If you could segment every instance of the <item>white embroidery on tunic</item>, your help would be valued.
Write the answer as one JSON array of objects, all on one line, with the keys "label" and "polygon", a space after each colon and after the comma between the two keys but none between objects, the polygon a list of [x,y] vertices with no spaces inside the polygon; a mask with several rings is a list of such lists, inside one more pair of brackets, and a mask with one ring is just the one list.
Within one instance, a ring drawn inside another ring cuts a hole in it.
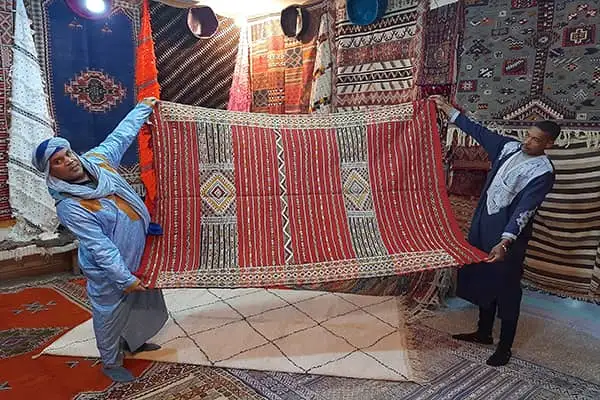
[{"label": "white embroidery on tunic", "polygon": [[536,209],[532,210],[530,210],[520,213],[516,220],[519,229],[518,234],[520,234],[525,227],[533,216],[535,215]]},{"label": "white embroidery on tunic", "polygon": [[504,145],[500,154],[499,159],[502,159],[507,155],[520,149],[521,145],[521,142],[515,141],[510,141]]},{"label": "white embroidery on tunic", "polygon": [[486,201],[488,215],[492,215],[497,213],[503,208],[509,206],[516,196],[534,179],[546,173],[553,171],[553,167],[547,156],[542,156],[534,157],[515,166],[509,172],[505,171],[512,158],[516,157],[521,152],[516,152],[507,159],[498,170],[487,191],[487,203]]}]

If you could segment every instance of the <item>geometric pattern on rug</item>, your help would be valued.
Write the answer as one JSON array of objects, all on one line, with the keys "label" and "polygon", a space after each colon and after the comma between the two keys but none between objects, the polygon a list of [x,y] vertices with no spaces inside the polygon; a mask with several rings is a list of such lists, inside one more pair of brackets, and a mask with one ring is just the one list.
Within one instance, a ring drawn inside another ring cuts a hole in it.
[{"label": "geometric pattern on rug", "polygon": [[83,392],[76,396],[73,400],[102,400],[135,399],[170,400],[178,399],[203,400],[231,400],[242,399],[247,400],[264,399],[252,389],[233,376],[222,369],[204,367],[186,364],[168,363],[155,363],[133,382],[121,384],[112,384],[105,390],[97,392]]},{"label": "geometric pattern on rug", "polygon": [[545,399],[597,399],[600,394],[600,385],[513,356],[507,366],[495,368],[485,365],[484,361],[493,351],[492,347],[459,342],[451,339],[449,334],[421,325],[415,325],[415,337],[419,339],[416,345],[424,357],[423,363],[429,370],[429,374],[434,377],[425,384],[354,379],[323,376],[311,376],[273,372],[238,370],[229,371],[269,400],[344,400],[348,399],[367,400],[393,400],[397,399],[414,400],[461,400],[500,399],[504,400]]},{"label": "geometric pattern on rug", "polygon": [[173,288],[180,287],[274,287],[410,274],[472,263],[483,258],[483,253],[466,243],[452,215],[446,193],[434,107],[431,102],[422,101],[368,110],[334,114],[282,115],[232,112],[161,102],[153,116],[152,133],[158,198],[154,220],[165,228],[165,235],[150,238],[138,274],[151,287]]},{"label": "geometric pattern on rug", "polygon": [[413,0],[390,0],[385,13],[377,22],[365,26],[355,25],[348,19],[345,1],[336,0],[331,2],[336,8],[335,30],[336,56],[335,87],[334,104],[337,111],[357,110],[377,106],[399,104],[417,99],[417,87],[413,81],[415,65],[422,65],[422,56],[420,46],[423,29],[419,26],[425,14],[424,2]]},{"label": "geometric pattern on rug", "polygon": [[178,103],[221,109],[226,108],[232,83],[237,51],[240,41],[240,28],[235,24],[233,19],[218,16],[218,29],[212,37],[207,39],[199,39],[193,36],[187,25],[188,9],[171,7],[151,0],[149,4],[150,19],[158,74],[157,78],[161,91],[161,99]]},{"label": "geometric pattern on rug", "polygon": [[[31,17],[35,43],[38,51],[40,64],[47,83],[48,104],[55,121],[57,135],[67,138],[76,152],[82,153],[99,144],[117,125],[135,103],[136,96],[133,76],[135,60],[135,51],[140,23],[140,1],[118,0],[112,1],[110,17],[98,20],[93,20],[80,17],[61,1],[51,0],[26,0],[27,12]],[[124,153],[119,172],[134,188],[138,194],[145,195],[145,189],[141,181],[137,145],[133,145]],[[62,51],[63,43],[68,43],[69,51]]]},{"label": "geometric pattern on rug", "polygon": [[[420,77],[417,83],[420,87],[420,94],[422,98],[435,94],[439,94],[449,97],[453,86],[456,82],[456,70],[457,46],[460,34],[463,28],[464,8],[464,1],[460,1],[428,10],[423,34],[424,48]],[[437,2],[431,2],[432,7]]]},{"label": "geometric pattern on rug", "polygon": [[479,197],[473,197],[453,195],[449,195],[449,198],[452,209],[461,230],[463,234],[467,237],[470,229],[471,221],[479,199]]},{"label": "geometric pattern on rug", "polygon": [[0,359],[12,357],[27,353],[39,347],[62,332],[64,328],[53,327],[55,328],[16,328],[0,331]]},{"label": "geometric pattern on rug", "polygon": [[590,300],[600,301],[600,262],[597,258],[600,241],[600,219],[598,212],[600,208],[600,182],[597,177],[600,173],[600,149],[587,147],[586,143],[573,143],[569,147],[553,148],[547,152],[554,165],[556,172],[556,181],[551,191],[546,197],[539,209],[533,223],[533,235],[528,244],[527,256],[524,262],[524,278],[535,287],[555,294]]},{"label": "geometric pattern on rug", "polygon": [[563,126],[599,127],[600,123],[598,100],[600,88],[598,78],[600,50],[597,46],[600,41],[600,0],[561,1],[470,0],[465,3],[466,8],[465,27],[460,58],[459,77],[455,101],[481,121],[502,120],[525,123],[541,119],[562,119]]},{"label": "geometric pattern on rug", "polygon": [[275,114],[291,114],[308,113],[309,107],[312,79],[315,67],[319,23],[330,2],[326,1],[317,1],[302,8],[306,14],[303,33],[297,38],[286,37],[281,28],[280,15],[270,15],[250,20],[248,25],[249,37],[250,77],[252,102],[250,108],[252,112]]},{"label": "geometric pattern on rug", "polygon": [[[412,339],[404,318],[404,309],[398,297],[367,296],[310,291],[248,289],[177,289],[164,291],[170,317],[167,323],[152,341],[162,346],[162,350],[138,354],[133,358],[231,368],[239,368],[401,381],[421,379],[415,370],[417,361],[411,349]],[[44,354],[95,357],[99,356],[90,320],[75,328],[44,350]]]},{"label": "geometric pattern on rug", "polygon": [[[5,360],[6,364],[17,358],[22,358],[23,367],[28,371],[35,371],[35,378],[27,384],[32,386],[27,393],[45,393],[46,399],[107,400],[130,400],[143,398],[155,400],[174,400],[180,392],[180,397],[207,400],[234,400],[264,398],[272,400],[374,400],[419,399],[423,400],[478,399],[475,385],[479,384],[477,377],[496,372],[496,379],[485,383],[496,391],[485,399],[598,399],[600,391],[599,385],[544,367],[543,359],[533,357],[528,363],[515,354],[507,366],[500,368],[490,368],[483,363],[493,350],[491,346],[472,346],[452,340],[447,333],[420,325],[415,325],[415,344],[431,379],[429,384],[421,385],[411,382],[396,382],[277,372],[227,369],[172,363],[153,363],[143,372],[137,370],[138,380],[129,384],[114,384],[102,378],[97,360],[65,357],[42,357],[33,361],[28,354]],[[0,288],[1,294],[26,292],[32,288],[49,288],[56,290],[81,304],[87,302],[84,285],[67,277],[35,280]],[[22,389],[24,373],[19,374],[19,381],[10,379],[0,366],[0,389],[7,399],[23,400]],[[527,384],[515,380],[515,375],[522,380],[535,382],[539,389],[527,397],[511,393],[515,383],[522,387]],[[473,320],[470,316],[468,320],[454,321],[451,326],[465,326]],[[22,314],[18,316],[38,317],[36,327],[43,326],[39,322],[39,314]],[[76,385],[71,385],[72,377],[75,372],[79,373]],[[93,380],[84,379],[91,372],[95,373]],[[15,303],[17,309],[25,302]],[[126,360],[126,365],[131,366],[131,360]],[[3,297],[0,305],[7,303]],[[456,376],[448,372],[459,372]],[[566,339],[548,338],[559,341]],[[39,347],[34,354],[43,349]]]}]

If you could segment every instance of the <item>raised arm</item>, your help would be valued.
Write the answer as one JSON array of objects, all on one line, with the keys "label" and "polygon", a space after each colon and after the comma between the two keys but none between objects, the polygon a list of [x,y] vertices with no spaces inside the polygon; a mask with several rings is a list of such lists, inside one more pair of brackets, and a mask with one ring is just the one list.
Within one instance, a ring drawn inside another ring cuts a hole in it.
[{"label": "raised arm", "polygon": [[487,152],[490,160],[496,159],[500,154],[505,144],[514,140],[501,135],[488,129],[485,127],[473,121],[457,110],[448,103],[440,96],[432,96],[431,98],[436,104],[437,108],[448,116],[449,122],[453,123],[468,135],[477,141]]},{"label": "raised arm", "polygon": [[135,108],[129,112],[126,116],[101,144],[87,152],[86,155],[98,155],[107,160],[114,169],[118,167],[124,154],[133,142],[142,126],[147,120],[153,110],[153,107],[157,100],[153,98],[148,98],[137,104]]}]

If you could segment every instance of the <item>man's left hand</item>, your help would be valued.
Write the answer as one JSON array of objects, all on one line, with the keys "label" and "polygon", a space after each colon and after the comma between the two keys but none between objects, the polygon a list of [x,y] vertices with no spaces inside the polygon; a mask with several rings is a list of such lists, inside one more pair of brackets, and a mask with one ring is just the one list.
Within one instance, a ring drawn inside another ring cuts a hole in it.
[{"label": "man's left hand", "polygon": [[488,256],[483,262],[490,263],[500,262],[504,260],[508,251],[508,247],[511,241],[508,240],[504,239],[494,247],[490,252]]},{"label": "man's left hand", "polygon": [[153,107],[158,103],[158,99],[157,99],[154,97],[147,97],[142,100],[141,103],[147,105],[151,107]]}]

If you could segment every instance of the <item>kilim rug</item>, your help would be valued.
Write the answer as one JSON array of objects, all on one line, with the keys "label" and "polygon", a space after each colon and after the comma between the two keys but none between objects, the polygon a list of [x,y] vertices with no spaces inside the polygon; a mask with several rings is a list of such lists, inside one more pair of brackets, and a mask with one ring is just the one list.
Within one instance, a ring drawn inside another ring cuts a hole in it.
[{"label": "kilim rug", "polygon": [[[36,44],[47,79],[51,110],[56,123],[56,133],[70,141],[75,151],[82,153],[99,144],[117,125],[136,103],[135,82],[134,78],[136,41],[139,30],[139,1],[114,0],[112,14],[104,20],[90,20],[77,16],[62,0],[27,0],[34,27]],[[144,188],[141,182],[136,141],[125,154],[119,171],[136,190],[140,194],[144,195]]]},{"label": "kilim rug", "polygon": [[240,30],[234,23],[233,19],[218,16],[219,27],[214,36],[209,39],[196,39],[189,30],[187,24],[188,9],[174,8],[151,0],[150,5],[151,22],[158,70],[158,79],[161,89],[161,99],[184,104],[223,109],[227,107],[234,71],[240,36]]},{"label": "kilim rug", "polygon": [[250,72],[252,96],[252,104],[251,111],[255,112],[275,114],[295,114],[308,112],[317,47],[317,40],[321,17],[327,10],[327,1],[320,1],[305,7],[308,17],[302,24],[307,24],[306,30],[299,39],[286,37],[281,29],[280,14],[265,17],[249,21],[250,39]]},{"label": "kilim rug", "polygon": [[449,206],[441,164],[441,152],[433,102],[416,102],[370,111],[316,115],[269,115],[212,110],[162,102],[153,115],[153,137],[158,192],[155,220],[163,226],[166,235],[150,238],[139,273],[151,287],[272,287],[405,274],[467,264],[481,259],[485,256],[464,241]]},{"label": "kilim rug", "polygon": [[464,34],[462,43],[456,99],[456,103],[478,119],[485,122],[493,121],[499,127],[509,131],[514,127],[525,127],[540,119],[560,119],[563,127],[563,139],[571,135],[586,135],[585,130],[598,130],[600,126],[600,110],[598,103],[600,52],[596,44],[600,42],[599,16],[600,0],[554,1],[516,0],[467,0]]},{"label": "kilim rug", "polygon": [[10,71],[12,64],[12,52],[14,21],[13,12],[13,0],[5,0],[0,5],[0,221],[10,220],[11,216],[11,212],[9,200],[8,170],[9,124],[10,119],[9,100],[11,93],[11,76]]},{"label": "kilim rug", "polygon": [[[96,360],[70,357],[43,357],[33,360],[33,356],[70,329],[88,319],[91,313],[85,308],[85,288],[83,283],[57,280],[40,284],[28,284],[18,287],[0,290],[0,386],[3,398],[19,400],[37,398],[42,392],[44,399],[61,400],[72,398],[82,391],[87,390],[101,391],[110,385],[110,380],[104,376],[100,370],[101,365]],[[127,365],[139,374],[151,364],[147,361],[127,360]]]},{"label": "kilim rug", "polygon": [[[490,400],[561,399],[565,400],[580,399],[595,400],[600,393],[600,386],[595,378],[583,378],[569,370],[557,370],[529,357],[523,357],[519,354],[513,355],[510,364],[504,367],[496,368],[485,365],[485,361],[494,350],[492,346],[475,345],[453,341],[446,332],[419,325],[416,329],[419,339],[418,345],[423,349],[422,356],[435,378],[423,385],[409,382],[394,382],[321,376],[315,375],[311,376],[273,372],[242,370],[229,371],[269,400],[346,400],[350,399],[371,400]],[[531,332],[539,342],[544,342],[544,336],[535,333],[566,333],[570,330],[566,326],[561,329],[553,330],[540,329]],[[452,332],[458,332],[454,329],[469,321],[465,318],[456,318],[451,326]],[[597,350],[597,338],[594,345],[585,346],[587,351]],[[530,325],[539,328],[539,320]],[[581,338],[591,339],[589,335]],[[575,353],[570,354],[577,360]]]},{"label": "kilim rug", "polygon": [[[327,376],[265,371],[228,369],[176,363],[163,363],[129,359],[124,362],[139,378],[130,384],[112,384],[103,376],[97,359],[47,356],[31,359],[56,338],[89,317],[83,282],[53,279],[49,281],[29,282],[0,290],[0,387],[4,399],[17,400],[33,398],[44,392],[44,399],[114,400],[191,398],[205,400],[269,399],[274,400],[343,400],[420,399],[424,400],[533,399],[597,399],[599,390],[593,355],[597,353],[597,339],[576,332],[571,325],[560,326],[531,318],[525,309],[520,322],[516,353],[507,367],[490,368],[483,363],[493,350],[491,346],[474,346],[453,341],[446,332],[457,332],[475,321],[475,310],[465,316],[448,313],[447,324],[437,318],[428,321],[429,326],[415,325],[414,331],[421,358],[432,378],[425,386],[410,382],[355,379]],[[553,318],[564,313],[574,314],[565,307],[561,313],[552,312]],[[538,343],[533,348],[528,343]]]},{"label": "kilim rug", "polygon": [[[136,355],[135,358],[232,368],[238,368],[398,381],[420,380],[418,358],[412,347],[412,337],[404,319],[403,306],[399,298],[310,291],[253,289],[179,289],[164,291],[170,319],[153,341],[163,347],[160,351]],[[44,354],[89,357],[99,357],[91,319],[69,332],[44,350]]]},{"label": "kilim rug", "polygon": [[463,28],[464,10],[464,4],[462,0],[454,3],[435,8],[427,11],[423,35],[424,39],[424,51],[420,67],[420,75],[418,83],[422,98],[435,94],[450,96],[452,92],[452,87],[456,83],[457,57],[457,49],[460,33]]},{"label": "kilim rug", "polygon": [[378,22],[365,26],[354,25],[348,20],[346,10],[346,0],[335,0],[336,12],[335,28],[337,67],[334,100],[334,108],[339,111],[359,109],[372,106],[399,104],[417,99],[417,88],[413,80],[414,67],[421,64],[422,53],[421,48],[422,29],[419,24],[428,8],[428,2],[415,0],[389,0],[386,14]]},{"label": "kilim rug", "polygon": [[528,246],[524,277],[531,284],[548,292],[585,299],[594,299],[600,302],[600,292],[598,288],[600,281],[600,265],[597,258],[600,241],[600,174],[600,149],[589,149],[584,142],[564,148],[552,149],[548,153],[556,169],[556,183],[540,208],[534,222],[534,232]]},{"label": "kilim rug", "polygon": [[31,164],[31,156],[38,143],[54,136],[53,123],[47,105],[42,74],[37,59],[30,22],[22,0],[16,0],[16,10],[12,74],[11,116],[9,158],[8,164],[10,192],[10,203],[17,221],[11,232],[11,240],[18,242],[26,242],[30,240],[44,238],[40,236],[53,236],[59,224],[55,209],[55,203],[47,189],[45,175],[34,168]]},{"label": "kilim rug", "polygon": [[15,400],[32,399],[43,393],[43,399],[54,400],[74,399],[79,400],[121,400],[138,398],[161,399],[181,398],[185,396],[196,399],[263,399],[252,389],[224,370],[193,365],[151,362],[143,360],[125,360],[125,364],[138,378],[136,382],[125,385],[113,384],[101,371],[101,362],[96,358],[42,356],[33,360],[45,347],[65,333],[90,317],[84,282],[57,278],[49,280],[0,289],[0,390],[3,399]]}]

